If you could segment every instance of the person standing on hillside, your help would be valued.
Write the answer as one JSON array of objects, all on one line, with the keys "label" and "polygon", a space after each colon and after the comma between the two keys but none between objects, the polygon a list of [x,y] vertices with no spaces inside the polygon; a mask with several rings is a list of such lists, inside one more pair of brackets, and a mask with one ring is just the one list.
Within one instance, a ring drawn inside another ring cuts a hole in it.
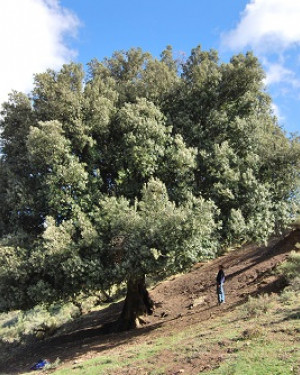
[{"label": "person standing on hillside", "polygon": [[217,289],[218,303],[220,304],[225,302],[225,293],[224,289],[225,275],[223,267],[223,265],[219,265],[219,271],[216,278],[217,284]]}]

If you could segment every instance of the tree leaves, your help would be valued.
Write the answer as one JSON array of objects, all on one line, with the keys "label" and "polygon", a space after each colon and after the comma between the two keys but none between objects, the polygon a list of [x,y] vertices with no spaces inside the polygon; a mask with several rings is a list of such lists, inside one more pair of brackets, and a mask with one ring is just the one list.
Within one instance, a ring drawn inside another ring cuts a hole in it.
[{"label": "tree leaves", "polygon": [[139,49],[120,51],[102,62],[91,60],[86,76],[81,64],[66,64],[57,72],[49,70],[35,76],[35,87],[30,96],[14,92],[4,105],[0,122],[2,150],[0,169],[0,251],[3,256],[0,265],[0,309],[24,307],[46,300],[73,298],[77,294],[99,289],[106,289],[135,275],[161,273],[165,275],[183,269],[201,259],[215,256],[219,245],[254,240],[263,243],[275,230],[278,234],[285,228],[297,210],[299,183],[300,147],[297,136],[288,138],[278,125],[271,108],[271,100],[264,88],[264,73],[257,59],[250,53],[233,56],[229,63],[220,63],[216,50],[204,51],[198,45],[187,60],[179,62],[173,59],[172,49],[169,45],[158,60]]}]

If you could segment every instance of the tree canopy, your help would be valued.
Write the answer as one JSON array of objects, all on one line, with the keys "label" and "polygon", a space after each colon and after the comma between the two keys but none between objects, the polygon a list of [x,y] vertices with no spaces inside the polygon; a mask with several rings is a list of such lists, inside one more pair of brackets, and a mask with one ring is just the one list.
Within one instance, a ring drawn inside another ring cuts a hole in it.
[{"label": "tree canopy", "polygon": [[[220,63],[216,50],[204,51],[198,45],[184,62],[173,59],[172,49],[169,45],[158,60],[140,49],[116,52],[104,61],[91,60],[86,73],[80,64],[65,64],[59,72],[50,70],[35,76],[34,90],[28,95],[12,91],[9,101],[3,104],[1,127],[2,151],[0,169],[0,236],[0,309],[26,308],[40,302],[75,297],[78,293],[108,288],[125,280],[142,285],[145,274],[167,274],[182,270],[201,259],[215,256],[220,245],[253,240],[264,241],[274,232],[280,233],[296,214],[300,155],[299,137],[285,135],[272,111],[272,102],[264,85],[264,73],[257,58],[250,53],[233,56],[229,63]],[[138,307],[130,320],[137,318]]]}]

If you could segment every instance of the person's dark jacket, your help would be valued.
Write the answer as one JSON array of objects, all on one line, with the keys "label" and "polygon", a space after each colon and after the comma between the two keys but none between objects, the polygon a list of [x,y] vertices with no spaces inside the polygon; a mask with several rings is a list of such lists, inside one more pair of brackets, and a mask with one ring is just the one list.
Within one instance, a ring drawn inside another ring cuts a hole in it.
[{"label": "person's dark jacket", "polygon": [[219,270],[219,272],[218,272],[216,280],[218,285],[221,284],[223,284],[225,281],[225,274],[223,270],[221,270],[223,269]]}]

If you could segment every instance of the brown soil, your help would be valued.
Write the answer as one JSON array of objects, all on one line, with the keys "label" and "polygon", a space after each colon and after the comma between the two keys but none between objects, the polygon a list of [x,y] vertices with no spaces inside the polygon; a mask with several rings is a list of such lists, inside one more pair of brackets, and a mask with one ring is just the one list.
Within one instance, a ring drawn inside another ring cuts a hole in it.
[{"label": "brown soil", "polygon": [[[285,237],[272,239],[267,246],[246,245],[210,262],[196,264],[189,273],[175,276],[156,285],[151,291],[151,295],[156,303],[155,314],[145,317],[146,324],[141,328],[128,332],[104,334],[102,328],[104,324],[116,320],[122,308],[122,303],[111,304],[107,309],[88,314],[64,327],[69,333],[39,341],[33,342],[25,348],[9,348],[15,359],[0,364],[0,373],[11,374],[21,374],[28,371],[31,366],[40,358],[46,358],[53,362],[58,358],[63,362],[63,366],[79,363],[87,359],[102,355],[118,354],[122,357],[122,348],[127,348],[131,345],[150,343],[157,338],[162,336],[166,337],[172,332],[193,326],[193,324],[208,320],[227,313],[246,301],[248,297],[266,293],[276,293],[282,290],[286,284],[283,277],[272,272],[277,265],[284,261],[296,243],[300,243],[300,228],[290,231]],[[184,373],[193,375],[219,363],[222,359],[222,351],[217,348],[209,353],[203,354],[200,359],[185,363],[175,364],[172,352],[164,351],[160,357],[159,366],[166,364],[170,374]],[[217,302],[215,279],[220,263],[224,266],[226,277],[225,291],[226,295],[226,303],[219,306]],[[142,375],[140,371],[127,367],[111,373],[116,374],[137,374]],[[221,341],[217,347],[223,346]]]}]

